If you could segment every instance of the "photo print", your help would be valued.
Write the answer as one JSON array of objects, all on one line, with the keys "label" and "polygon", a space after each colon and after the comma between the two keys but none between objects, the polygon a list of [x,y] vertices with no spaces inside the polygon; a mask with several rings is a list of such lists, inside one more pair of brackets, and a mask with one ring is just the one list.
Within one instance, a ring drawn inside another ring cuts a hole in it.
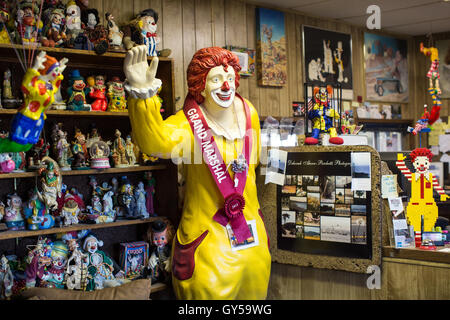
[{"label": "photo print", "polygon": [[299,186],[303,185],[303,179],[301,175],[298,175],[297,178],[297,185]]},{"label": "photo print", "polygon": [[367,202],[367,198],[366,191],[358,190],[353,192],[353,198],[354,204],[366,204]]},{"label": "photo print", "polygon": [[297,189],[295,185],[283,185],[282,189],[282,193],[285,194],[289,194],[296,195],[296,189]]},{"label": "photo print", "polygon": [[351,219],[351,229],[352,243],[362,244],[366,244],[367,240],[367,232],[366,217],[364,216],[352,216]]},{"label": "photo print", "polygon": [[304,212],[296,212],[296,224],[299,225],[303,225],[304,223]]},{"label": "photo print", "polygon": [[301,197],[306,197],[307,195],[306,186],[297,186],[296,192],[296,196]]},{"label": "photo print", "polygon": [[350,189],[345,189],[345,199],[344,203],[347,204],[353,204],[353,191]]},{"label": "photo print", "polygon": [[296,228],[296,238],[303,238],[304,236],[304,226],[302,225],[298,225],[297,223]]},{"label": "photo print", "polygon": [[366,215],[366,206],[364,205],[351,205],[351,214],[354,215]]},{"label": "photo print", "polygon": [[281,199],[281,206],[282,210],[289,210],[289,200],[290,202],[289,196],[282,196]]},{"label": "photo print", "polygon": [[335,191],[336,197],[336,199],[335,203],[338,204],[344,204],[345,202],[345,189],[343,188],[336,188],[336,193]]},{"label": "photo print", "polygon": [[308,193],[307,195],[307,199],[308,207],[307,205],[308,210],[318,212],[320,209],[320,194],[318,193]]},{"label": "photo print", "polygon": [[351,189],[354,191],[371,191],[371,152],[351,152],[351,170],[352,174],[351,185]]},{"label": "photo print", "polygon": [[320,236],[322,241],[329,241],[338,242],[351,243],[351,222],[350,218],[342,217],[325,216],[321,216],[320,228],[321,234]]},{"label": "photo print", "polygon": [[304,175],[303,178],[303,185],[310,186],[319,186],[319,176],[317,175]]},{"label": "photo print", "polygon": [[305,224],[304,229],[304,239],[313,240],[320,240],[320,227],[310,226],[306,226]]},{"label": "photo print", "polygon": [[319,213],[309,212],[305,212],[304,215],[304,225],[313,226],[320,226],[320,215]]},{"label": "photo print", "polygon": [[307,186],[307,192],[317,192],[317,194],[320,190],[320,186]]},{"label": "photo print", "polygon": [[335,208],[335,204],[333,203],[324,203],[322,202],[320,206],[320,213],[323,215],[333,215],[335,214],[334,210]]},{"label": "photo print", "polygon": [[296,230],[296,212],[294,211],[282,211],[281,215],[281,219],[282,225],[281,224],[282,233],[282,237],[293,238],[295,238]]},{"label": "photo print", "polygon": [[289,200],[289,208],[290,210],[294,210],[299,212],[303,212],[307,211],[307,204],[302,197],[290,197]]},{"label": "photo print", "polygon": [[278,149],[270,149],[268,153],[268,165],[266,171],[265,184],[269,183],[273,183],[279,185],[284,185],[285,180],[285,176],[287,157],[288,152]]},{"label": "photo print", "polygon": [[335,215],[338,216],[350,216],[351,212],[350,205],[342,204],[336,204],[335,207]]},{"label": "photo print", "polygon": [[336,176],[336,188],[351,188],[351,183],[352,177],[350,176]]},{"label": "photo print", "polygon": [[321,192],[321,202],[331,203],[335,203],[336,199],[336,195],[335,190],[336,189],[335,176],[325,176],[322,180],[320,188]]}]

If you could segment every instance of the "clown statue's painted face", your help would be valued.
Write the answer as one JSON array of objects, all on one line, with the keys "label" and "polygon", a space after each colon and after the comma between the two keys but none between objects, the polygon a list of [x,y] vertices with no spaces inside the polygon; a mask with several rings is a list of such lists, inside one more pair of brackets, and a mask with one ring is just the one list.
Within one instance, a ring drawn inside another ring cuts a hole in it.
[{"label": "clown statue's painted face", "polygon": [[420,173],[424,173],[428,171],[430,163],[430,162],[427,156],[417,156],[414,161],[413,163],[414,169],[415,167],[416,172]]},{"label": "clown statue's painted face", "polygon": [[92,239],[88,241],[86,245],[86,250],[90,253],[92,254],[96,252],[98,248],[98,244],[96,240],[94,239]]},{"label": "clown statue's painted face", "polygon": [[153,17],[151,16],[145,16],[141,18],[142,22],[142,30],[146,31],[147,32],[156,33],[157,27],[157,25]]},{"label": "clown statue's painted face", "polygon": [[234,69],[230,66],[225,67],[221,66],[218,66],[211,69],[208,74],[206,80],[205,89],[200,93],[205,99],[205,103],[208,107],[208,105],[215,104],[223,108],[227,108],[231,106],[234,100],[235,96],[236,87],[235,86],[235,73]]}]

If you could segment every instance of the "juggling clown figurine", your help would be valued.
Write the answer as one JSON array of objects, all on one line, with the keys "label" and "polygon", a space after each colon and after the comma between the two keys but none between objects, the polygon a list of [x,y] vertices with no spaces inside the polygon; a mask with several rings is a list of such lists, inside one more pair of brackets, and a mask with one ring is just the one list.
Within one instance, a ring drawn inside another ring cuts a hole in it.
[{"label": "juggling clown figurine", "polygon": [[340,114],[330,107],[330,100],[329,100],[332,96],[333,91],[332,87],[328,85],[326,89],[317,87],[314,87],[313,92],[314,100],[314,105],[312,109],[308,112],[308,118],[311,119],[313,126],[312,132],[312,136],[305,139],[305,144],[311,145],[315,145],[319,143],[319,134],[322,132],[329,133],[330,137],[329,142],[333,144],[343,144],[343,139],[337,136],[337,131],[333,124],[335,118],[340,118]]},{"label": "juggling clown figurine", "polygon": [[439,58],[438,49],[434,47],[424,47],[423,43],[420,43],[420,50],[425,56],[429,56],[430,58],[431,63],[430,68],[427,74],[427,76],[429,79],[429,89],[433,88],[437,90],[437,94],[440,95],[441,93],[439,82],[440,77],[438,68],[439,66]]},{"label": "juggling clown figurine", "polygon": [[411,197],[406,210],[406,215],[409,222],[414,228],[415,232],[421,232],[421,216],[424,216],[424,232],[432,231],[438,216],[438,208],[433,197],[433,189],[437,191],[440,195],[440,200],[445,201],[449,198],[438,182],[437,178],[429,170],[430,163],[433,155],[429,149],[423,148],[416,148],[411,152],[410,157],[416,172],[412,173],[406,166],[404,159],[406,158],[403,154],[399,153],[397,158],[396,165],[401,172],[411,183]]},{"label": "juggling clown figurine", "polygon": [[[239,60],[232,52],[219,47],[202,48],[194,54],[187,71],[188,94],[182,110],[164,120],[160,113],[161,104],[156,94],[162,82],[155,78],[158,58],[154,56],[149,68],[147,60],[147,46],[141,44],[128,51],[123,65],[127,80],[124,86],[129,93],[128,107],[134,141],[143,153],[161,158],[183,160],[186,176],[186,191],[182,216],[172,244],[172,281],[175,294],[178,299],[198,299],[203,300],[226,299],[266,299],[271,265],[271,259],[268,246],[268,239],[258,201],[255,180],[261,147],[259,117],[251,103],[236,93],[239,82]],[[236,238],[237,242],[232,242],[232,236]]]},{"label": "juggling clown figurine", "polygon": [[40,135],[46,118],[45,111],[51,106],[54,101],[54,96],[60,86],[63,77],[62,72],[65,70],[68,59],[64,58],[59,62],[54,58],[49,56],[42,50],[36,57],[35,63],[32,68],[28,69],[23,79],[21,88],[24,95],[24,103],[19,109],[12,122],[10,139],[0,139],[0,153],[5,152],[11,152],[28,151],[38,140]]}]

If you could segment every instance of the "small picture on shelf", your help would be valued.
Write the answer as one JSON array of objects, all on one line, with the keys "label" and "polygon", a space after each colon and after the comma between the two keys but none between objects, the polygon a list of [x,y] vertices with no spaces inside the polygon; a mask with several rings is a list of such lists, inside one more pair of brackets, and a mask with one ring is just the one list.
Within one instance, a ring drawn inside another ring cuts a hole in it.
[{"label": "small picture on shelf", "polygon": [[282,237],[295,238],[296,230],[296,212],[294,211],[282,211],[281,217],[282,221],[282,226],[281,224],[282,232]]},{"label": "small picture on shelf", "polygon": [[382,105],[381,110],[382,119],[392,119],[392,106],[390,105]]},{"label": "small picture on shelf", "polygon": [[304,116],[304,102],[293,101],[292,103],[293,115],[295,117],[299,117]]},{"label": "small picture on shelf", "polygon": [[402,118],[401,109],[401,105],[399,104],[392,104],[391,107],[392,119],[400,119]]}]

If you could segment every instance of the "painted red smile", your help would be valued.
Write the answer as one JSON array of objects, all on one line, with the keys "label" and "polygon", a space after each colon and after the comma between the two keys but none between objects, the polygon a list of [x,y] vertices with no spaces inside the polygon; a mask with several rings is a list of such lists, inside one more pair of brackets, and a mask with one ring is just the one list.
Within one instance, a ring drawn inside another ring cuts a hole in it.
[{"label": "painted red smile", "polygon": [[230,100],[231,96],[231,93],[225,95],[219,94],[217,92],[217,96],[220,100],[225,101],[226,101]]}]

